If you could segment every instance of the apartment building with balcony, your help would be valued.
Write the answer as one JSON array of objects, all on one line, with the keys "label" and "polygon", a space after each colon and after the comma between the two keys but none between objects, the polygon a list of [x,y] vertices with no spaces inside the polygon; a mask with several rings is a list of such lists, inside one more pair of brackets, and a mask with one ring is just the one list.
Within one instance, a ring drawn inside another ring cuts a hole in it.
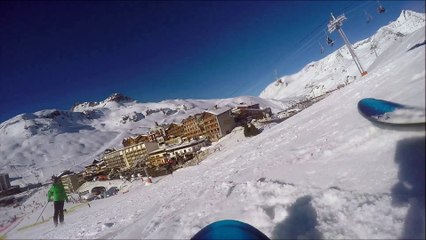
[{"label": "apartment building with balcony", "polygon": [[167,127],[165,132],[169,139],[170,138],[174,138],[183,137],[184,135],[184,128],[182,124],[171,123],[171,124]]},{"label": "apartment building with balcony", "polygon": [[190,116],[182,121],[182,125],[184,130],[184,138],[188,140],[195,139],[203,135],[204,128],[202,119],[202,115],[201,113],[193,116]]},{"label": "apartment building with balcony", "polygon": [[165,149],[166,155],[166,156],[170,158],[174,158],[179,159],[177,158],[182,158],[185,160],[189,159],[195,156],[196,153],[203,147],[207,146],[209,143],[207,139],[201,139],[199,140],[195,140],[178,145],[169,147]]},{"label": "apartment building with balcony", "polygon": [[166,142],[165,140],[165,144],[166,146],[175,145],[181,144],[184,140],[183,141],[182,137],[175,137],[173,138],[169,138]]},{"label": "apartment building with balcony", "polygon": [[69,174],[67,175],[61,176],[61,181],[67,194],[69,194],[75,192],[82,184],[78,175],[76,174]]},{"label": "apartment building with balcony", "polygon": [[234,117],[231,113],[231,108],[222,108],[220,109],[209,110],[203,113],[203,118],[202,116],[203,122],[204,130],[203,134],[211,141],[216,141],[232,131],[236,127],[236,123]]},{"label": "apartment building with balcony", "polygon": [[140,161],[145,161],[148,157],[149,153],[157,149],[158,149],[158,143],[154,142],[148,142],[146,143],[140,143],[120,149],[110,153],[104,155],[102,159],[104,160],[109,171],[113,169],[126,170],[132,168]]},{"label": "apartment building with balcony", "polygon": [[165,148],[160,148],[154,151],[149,154],[149,165],[152,167],[158,167],[167,163],[168,157],[168,155]]},{"label": "apartment building with balcony", "polygon": [[186,160],[190,159],[195,156],[196,152],[200,150],[203,147],[207,146],[210,143],[205,139],[194,140],[187,142],[170,146],[164,148],[160,148],[150,153],[149,157],[149,161],[151,166],[156,167],[166,164],[169,159],[173,158],[177,159],[180,158]]},{"label": "apartment building with balcony", "polygon": [[123,147],[127,147],[140,143],[150,142],[150,138],[149,135],[138,135],[133,138],[131,137],[123,139],[122,143]]},{"label": "apartment building with balcony", "polygon": [[108,173],[108,169],[106,165],[105,161],[101,160],[94,160],[91,165],[85,166],[85,168],[83,174],[83,176],[86,180],[91,179],[96,176],[103,174],[107,174]]},{"label": "apartment building with balcony", "polygon": [[182,124],[184,132],[184,137],[188,140],[196,139],[202,136],[206,136],[210,141],[216,141],[232,131],[232,129],[236,127],[236,123],[234,117],[231,113],[231,108],[222,108],[220,109],[215,109],[206,111],[202,113],[190,116],[182,121]]},{"label": "apartment building with balcony", "polygon": [[124,160],[123,152],[120,152],[120,150],[117,150],[110,153],[106,154],[102,157],[102,159],[105,163],[109,172],[110,170],[115,169],[119,169],[117,170],[124,169],[126,166],[126,164]]},{"label": "apartment building with balcony", "polygon": [[149,153],[157,149],[158,149],[158,143],[154,142],[149,142],[147,143],[141,143],[124,148],[121,150],[123,153],[124,159],[126,163],[127,168],[133,168],[136,164],[138,160],[143,160],[143,161],[147,160]]},{"label": "apartment building with balcony", "polygon": [[272,116],[272,112],[270,108],[262,109],[260,108],[259,104],[248,105],[244,104],[240,104],[239,106],[234,107],[231,111],[235,118],[235,121],[239,124],[243,124],[252,119],[261,119]]},{"label": "apartment building with balcony", "polygon": [[151,128],[151,129],[148,134],[149,141],[151,142],[164,143],[165,140],[167,140],[167,137],[165,129],[163,126],[156,125],[155,127]]}]

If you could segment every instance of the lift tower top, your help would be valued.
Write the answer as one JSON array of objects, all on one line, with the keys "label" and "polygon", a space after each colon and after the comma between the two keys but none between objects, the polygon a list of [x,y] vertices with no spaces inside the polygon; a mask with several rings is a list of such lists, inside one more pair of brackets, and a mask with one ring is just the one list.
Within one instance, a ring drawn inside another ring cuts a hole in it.
[{"label": "lift tower top", "polygon": [[343,22],[343,21],[347,19],[344,14],[341,15],[337,18],[336,19],[332,13],[331,14],[331,18],[329,23],[328,24],[328,32],[331,33],[336,30],[337,30],[342,37],[354,61],[356,65],[362,76],[366,75],[367,73],[362,67],[360,62],[355,53],[350,42],[349,41],[342,28]]}]

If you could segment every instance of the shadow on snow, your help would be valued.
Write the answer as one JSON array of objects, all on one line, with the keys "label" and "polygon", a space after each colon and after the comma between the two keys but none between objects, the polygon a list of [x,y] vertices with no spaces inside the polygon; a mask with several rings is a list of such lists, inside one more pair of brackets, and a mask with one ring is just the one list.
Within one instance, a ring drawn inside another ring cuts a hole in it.
[{"label": "shadow on snow", "polygon": [[322,234],[315,228],[318,224],[317,219],[317,214],[311,203],[312,197],[310,196],[304,196],[297,199],[295,203],[290,207],[288,211],[289,215],[284,221],[276,225],[272,233],[272,239],[323,239]]},{"label": "shadow on snow", "polygon": [[392,187],[392,203],[396,206],[401,206],[409,203],[409,208],[405,220],[403,230],[401,236],[402,239],[425,239],[425,156],[425,137],[424,137],[411,138],[402,140],[397,143],[395,158],[395,162],[399,165],[398,179],[399,181]]},{"label": "shadow on snow", "polygon": [[425,45],[426,44],[426,40],[421,43],[415,44],[414,46],[407,50],[407,52],[419,47]]}]

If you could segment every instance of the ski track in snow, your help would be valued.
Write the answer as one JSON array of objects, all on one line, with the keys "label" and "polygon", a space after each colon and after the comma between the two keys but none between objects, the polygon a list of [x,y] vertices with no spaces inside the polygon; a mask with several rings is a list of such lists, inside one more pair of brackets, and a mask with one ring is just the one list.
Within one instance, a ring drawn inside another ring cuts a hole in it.
[{"label": "ski track in snow", "polygon": [[[90,210],[85,217],[79,218],[77,222],[72,222],[72,216],[66,216],[67,224],[56,229],[49,224],[43,227],[48,229],[40,237],[46,239],[69,238],[136,238],[170,238],[185,239],[189,238],[204,226],[216,220],[230,218],[240,220],[255,225],[266,234],[273,238],[293,238],[303,236],[309,238],[323,237],[328,238],[392,238],[400,234],[406,211],[406,207],[398,208],[391,208],[391,195],[384,193],[369,194],[347,191],[336,188],[316,189],[262,178],[258,180],[240,183],[226,182],[211,182],[198,191],[191,194],[196,199],[185,197],[187,192],[183,189],[186,194],[175,195],[174,191],[179,189],[172,189],[171,196],[177,196],[176,200],[170,199],[167,203],[155,204],[146,212],[140,209],[131,214],[127,212],[124,219],[119,215],[119,209],[112,209],[104,217],[102,213],[105,209]],[[117,204],[134,204],[146,201],[146,197],[138,198],[132,195],[132,199]],[[110,223],[111,227],[107,227],[104,223]],[[97,204],[93,201],[92,208]],[[198,212],[193,209],[203,209]],[[360,231],[366,235],[359,235]],[[33,229],[38,232],[42,229]],[[226,213],[221,209],[227,209]],[[205,200],[200,203],[199,199]]]}]

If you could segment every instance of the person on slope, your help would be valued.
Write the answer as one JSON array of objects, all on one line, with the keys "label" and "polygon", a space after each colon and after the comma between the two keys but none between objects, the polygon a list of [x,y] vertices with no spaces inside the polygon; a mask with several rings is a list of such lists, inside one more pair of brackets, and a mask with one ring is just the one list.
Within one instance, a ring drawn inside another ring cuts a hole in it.
[{"label": "person on slope", "polygon": [[51,187],[48,192],[48,202],[52,201],[53,198],[54,206],[54,214],[53,219],[55,227],[58,225],[58,218],[61,225],[64,221],[64,201],[68,202],[68,198],[66,193],[64,187],[60,181],[60,178],[56,176],[52,176],[53,183]]},{"label": "person on slope", "polygon": [[173,168],[174,162],[171,158],[167,160],[167,162],[166,169],[169,174],[173,175]]}]

